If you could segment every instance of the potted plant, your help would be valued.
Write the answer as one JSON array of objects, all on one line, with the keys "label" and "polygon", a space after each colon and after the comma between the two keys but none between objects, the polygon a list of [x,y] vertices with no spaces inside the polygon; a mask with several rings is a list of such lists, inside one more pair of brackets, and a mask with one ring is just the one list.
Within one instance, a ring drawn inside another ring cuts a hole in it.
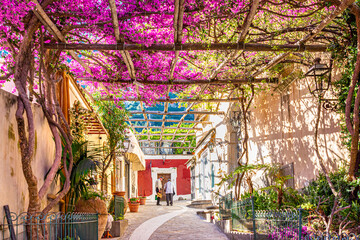
[{"label": "potted plant", "polygon": [[98,221],[98,239],[101,239],[106,227],[108,213],[106,205],[104,196],[98,193],[94,192],[89,192],[83,196],[80,200],[78,200],[75,206],[75,210],[76,212],[89,213],[97,213],[99,214]]},{"label": "potted plant", "polygon": [[140,203],[140,199],[138,198],[130,198],[129,201],[129,205],[128,203],[130,211],[131,212],[138,212],[139,207]]},{"label": "potted plant", "polygon": [[146,203],[146,196],[141,196],[140,199],[140,205],[145,205]]}]

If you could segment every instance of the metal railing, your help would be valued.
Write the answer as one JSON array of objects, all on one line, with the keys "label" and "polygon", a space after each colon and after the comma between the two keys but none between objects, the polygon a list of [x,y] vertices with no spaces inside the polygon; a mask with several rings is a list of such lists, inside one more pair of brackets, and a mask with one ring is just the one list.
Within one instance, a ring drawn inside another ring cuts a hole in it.
[{"label": "metal railing", "polygon": [[261,210],[255,211],[256,230],[258,234],[268,235],[269,239],[301,239],[302,233],[302,208],[298,209],[273,210]]},{"label": "metal railing", "polygon": [[38,214],[30,215],[26,213],[17,214],[12,212],[7,220],[5,215],[1,229],[2,233],[2,240],[12,239],[21,240],[39,239],[54,240],[97,240],[98,238],[98,214],[94,213],[50,213],[46,215]]},{"label": "metal railing", "polygon": [[231,193],[224,196],[219,199],[219,214],[221,219],[231,219],[231,215],[232,201],[232,193]]},{"label": "metal railing", "polygon": [[358,235],[351,233],[350,234],[344,233],[340,234],[340,235],[336,233],[323,233],[319,232],[321,233],[310,233],[303,237],[302,239],[307,240],[360,240],[360,235]]},{"label": "metal railing", "polygon": [[319,232],[310,232],[306,231],[306,227],[303,227],[303,209],[265,210],[258,210],[254,211],[255,207],[253,197],[237,201],[232,199],[232,195],[231,193],[219,199],[219,207],[220,219],[225,220],[231,220],[231,230],[252,233],[255,240],[258,239],[291,240],[302,240],[300,239],[309,240],[360,240],[360,235],[341,233],[343,234]]},{"label": "metal railing", "polygon": [[122,197],[118,196],[114,196],[114,210],[115,220],[116,220],[121,217],[123,217],[125,213],[125,208],[124,210],[125,204],[125,199]]},{"label": "metal railing", "polygon": [[284,210],[255,210],[254,202],[254,198],[252,197],[238,201],[232,200],[232,195],[231,193],[219,199],[219,210],[221,219],[231,219],[231,229],[237,231],[248,232],[254,234],[254,239],[258,239],[260,235],[266,236],[270,239],[301,239],[302,229],[302,209]]}]

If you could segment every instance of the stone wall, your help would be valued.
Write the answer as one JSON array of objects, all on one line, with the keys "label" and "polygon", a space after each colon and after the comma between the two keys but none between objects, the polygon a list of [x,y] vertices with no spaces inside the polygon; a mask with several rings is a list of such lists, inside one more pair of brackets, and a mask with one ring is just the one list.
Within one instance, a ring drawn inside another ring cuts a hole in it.
[{"label": "stone wall", "polygon": [[[27,211],[28,198],[28,194],[26,181],[23,175],[22,168],[17,125],[15,117],[15,113],[17,108],[17,97],[3,90],[0,90],[0,176],[0,191],[1,195],[0,200],[0,218],[2,222],[4,212],[3,205],[9,205],[11,211],[17,213],[23,212]],[[43,184],[44,178],[54,159],[54,151],[55,147],[52,135],[47,122],[42,113],[41,107],[35,104],[33,107],[36,135],[35,144],[35,154],[32,166],[34,172],[37,177],[39,188]],[[56,186],[53,186],[48,193],[57,193]],[[46,197],[41,204],[43,208],[46,204]]]}]

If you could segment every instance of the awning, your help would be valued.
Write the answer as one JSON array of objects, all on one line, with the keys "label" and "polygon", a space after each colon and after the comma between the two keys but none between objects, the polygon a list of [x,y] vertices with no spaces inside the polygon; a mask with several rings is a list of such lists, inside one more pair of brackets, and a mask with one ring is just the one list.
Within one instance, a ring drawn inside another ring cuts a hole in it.
[{"label": "awning", "polygon": [[139,144],[134,134],[130,131],[129,130],[128,136],[130,143],[129,142],[130,145],[128,149],[125,153],[125,158],[131,162],[132,162],[132,170],[137,171],[145,170],[145,156],[139,145]]},{"label": "awning", "polygon": [[193,156],[192,158],[188,160],[185,164],[187,167],[188,168],[189,168],[195,165],[196,163],[196,156]]}]

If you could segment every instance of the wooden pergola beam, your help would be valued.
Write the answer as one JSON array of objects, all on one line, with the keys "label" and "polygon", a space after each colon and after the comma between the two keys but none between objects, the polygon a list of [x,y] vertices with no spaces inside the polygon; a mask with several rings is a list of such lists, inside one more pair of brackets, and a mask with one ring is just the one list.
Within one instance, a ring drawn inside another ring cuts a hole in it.
[{"label": "wooden pergola beam", "polygon": [[[179,133],[175,136],[182,137],[183,137],[188,135],[185,133]],[[140,134],[134,134],[137,136],[147,136],[147,134],[143,134],[139,133]],[[151,136],[161,136],[161,134],[158,134],[152,133]],[[163,134],[163,136],[173,136],[173,134]],[[192,135],[195,135],[195,133],[192,133]]]},{"label": "wooden pergola beam", "polygon": [[[315,29],[311,30],[311,32],[295,43],[295,45],[300,46],[306,46],[305,43],[312,39],[317,35],[329,24],[339,15],[355,2],[355,0],[345,0],[341,2],[341,4],[337,6],[333,12],[325,17]],[[254,73],[253,72],[252,77],[256,77],[263,73],[265,70],[270,68],[281,62],[282,60],[288,56],[289,56],[290,52],[284,52],[273,58],[269,63],[264,66],[260,68]]]},{"label": "wooden pergola beam", "polygon": [[189,147],[191,146],[185,147],[186,146],[182,147],[172,147],[156,146],[141,146],[141,148],[156,148],[171,149],[195,149],[195,147]]},{"label": "wooden pergola beam", "polygon": [[[178,127],[180,127],[182,123],[185,119],[185,118],[189,113],[192,108],[195,104],[197,102],[192,102],[187,108],[185,112],[187,113],[185,114],[181,117],[180,121],[177,126]],[[201,90],[197,93],[197,98],[199,98],[209,86],[209,84],[206,84],[201,86]],[[187,134],[186,138],[184,139],[186,139],[190,132],[189,130],[187,133]],[[172,139],[173,141],[175,138],[175,134]],[[197,124],[194,125],[194,126],[195,127]],[[205,116],[204,114],[203,116]],[[176,134],[176,131],[175,132]]]},{"label": "wooden pergola beam", "polygon": [[202,130],[202,128],[197,128],[189,127],[191,128],[179,127],[180,128],[176,127],[168,127],[164,126],[166,127],[158,126],[137,126],[135,125],[132,127],[137,128],[146,128],[161,129],[172,129],[187,130]]},{"label": "wooden pergola beam", "polygon": [[172,112],[168,113],[152,111],[145,112],[137,111],[130,111],[130,114],[144,114],[161,115],[177,115],[194,114],[199,114],[216,115],[222,115],[226,114],[222,111],[217,112],[205,111],[197,111],[183,112],[185,111],[177,112]]},{"label": "wooden pergola beam", "polygon": [[[39,2],[36,0],[31,0],[35,5],[33,11],[32,9],[33,12],[44,26],[51,32],[56,39],[66,45],[66,39],[57,27],[52,21],[41,6]],[[90,75],[93,75],[90,68],[86,65],[74,51],[69,51],[69,52],[73,59],[79,63]]]},{"label": "wooden pergola beam", "polygon": [[[184,140],[165,140],[167,139],[161,140],[153,140],[149,139],[151,140],[138,140],[139,143],[143,143],[144,141],[144,143],[151,142],[181,142]],[[191,141],[185,141],[189,143]]]},{"label": "wooden pergola beam", "polygon": [[[165,125],[165,119],[167,115],[163,115],[162,120],[162,125],[161,134],[160,141],[163,137],[162,136]],[[164,113],[167,113],[168,111],[168,107],[169,103],[167,102],[165,102],[164,107]],[[170,95],[170,92],[171,86],[168,86],[167,88],[167,92],[166,94],[167,98],[170,98],[169,93]],[[149,122],[146,123],[149,124]]]},{"label": "wooden pergola beam", "polygon": [[[241,31],[238,38],[238,43],[240,44],[244,42],[248,33],[249,29],[254,18],[256,14],[256,12],[259,6],[260,0],[253,0],[252,3],[251,7],[241,27]],[[237,50],[232,52],[231,52],[227,58],[217,66],[217,67],[213,72],[210,78],[211,79],[215,78],[216,76],[227,63],[232,60],[237,58],[241,52],[241,50]]]},{"label": "wooden pergola beam", "polygon": [[[174,44],[177,45],[182,43],[183,33],[183,24],[184,8],[185,10],[184,4],[185,0],[175,0],[174,3],[174,17],[173,21],[174,33]],[[175,68],[179,58],[179,50],[178,50],[176,51],[175,52],[175,57],[172,62],[171,64],[170,71],[170,79],[173,79]]]},{"label": "wooden pergola beam", "polygon": [[[117,44],[123,45],[124,43],[124,39],[120,37],[119,24],[118,18],[116,5],[115,0],[109,0],[109,4],[111,11],[112,20],[114,31],[115,37]],[[122,57],[128,70],[129,74],[132,79],[135,79],[136,77],[134,65],[132,61],[131,57],[128,51],[119,49],[120,50],[120,54]]]},{"label": "wooden pergola beam", "polygon": [[[260,83],[278,83],[278,78],[246,78],[242,79],[232,79],[210,80],[190,80],[180,79],[169,81],[152,81],[146,80],[147,81],[140,80],[136,81],[144,85],[203,85],[207,84],[212,85],[220,85],[237,84]],[[134,80],[128,79],[121,79],[105,80],[85,77],[83,78],[77,78],[78,81],[84,81],[99,82],[119,84],[125,83],[126,84],[132,84]]]},{"label": "wooden pergola beam", "polygon": [[[228,99],[159,99],[153,100],[154,102],[169,103],[188,102],[207,102],[211,103],[226,102],[238,102],[242,99],[238,98],[232,98]],[[103,98],[102,101],[117,101],[122,102],[126,101],[131,102],[139,102],[146,101],[146,99],[138,99],[134,98],[130,99],[125,99],[107,98]]]},{"label": "wooden pergola beam", "polygon": [[[180,121],[181,120],[167,119],[164,120],[160,119],[130,119],[127,121],[138,122],[148,122],[146,121],[152,122],[156,122],[175,123],[179,123]],[[189,120],[185,120],[181,122],[184,123],[192,123],[205,124],[209,124],[212,122],[208,121],[201,121]]]},{"label": "wooden pergola beam", "polygon": [[134,50],[143,51],[196,51],[233,50],[240,50],[254,52],[281,52],[285,51],[296,52],[326,52],[329,46],[328,45],[314,44],[307,45],[295,44],[279,44],[281,45],[273,44],[247,43],[240,42],[242,43],[211,43],[207,44],[201,43],[194,43],[172,44],[153,44],[149,46],[142,44],[93,44],[71,43],[48,43],[44,44],[44,48],[48,49],[69,50],[96,50],[100,51],[115,50],[130,51]]}]

